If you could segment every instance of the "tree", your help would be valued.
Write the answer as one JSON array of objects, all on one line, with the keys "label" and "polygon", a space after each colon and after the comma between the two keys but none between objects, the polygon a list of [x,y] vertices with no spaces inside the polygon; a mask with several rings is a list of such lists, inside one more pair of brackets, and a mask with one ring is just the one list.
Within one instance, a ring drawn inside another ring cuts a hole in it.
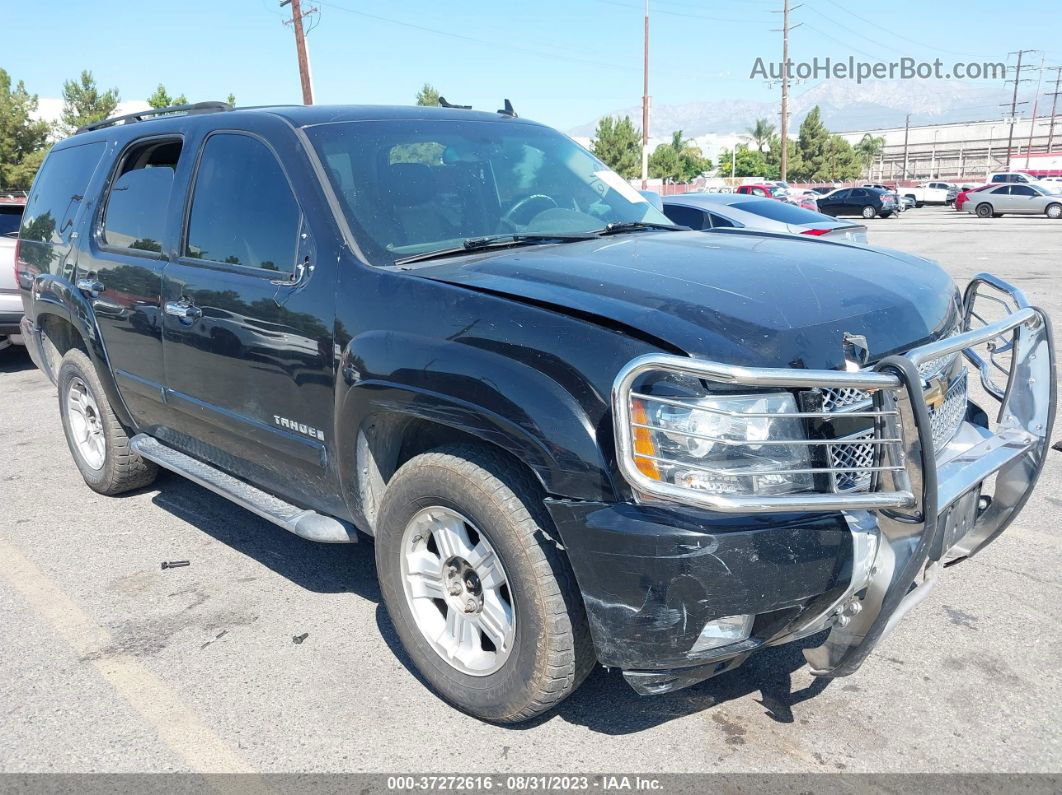
[{"label": "tree", "polygon": [[869,171],[874,162],[879,156],[884,148],[885,142],[884,137],[878,137],[865,133],[860,141],[853,148],[863,168],[869,177]]},{"label": "tree", "polygon": [[607,165],[627,180],[640,175],[641,161],[641,133],[634,127],[628,115],[621,119],[605,116],[599,120],[591,146],[592,152]]},{"label": "tree", "polygon": [[765,118],[756,119],[754,126],[746,129],[755,144],[758,151],[763,152],[765,147],[769,147],[772,141],[777,138],[775,126]]},{"label": "tree", "polygon": [[174,98],[170,97],[164,85],[160,83],[154,93],[146,99],[150,106],[157,109],[171,106],[188,104],[187,98],[182,94]]},{"label": "tree", "polygon": [[236,96],[231,92],[227,95],[226,102],[232,107],[236,107]]},{"label": "tree", "polygon": [[62,114],[62,124],[71,132],[84,125],[107,118],[113,113],[119,101],[119,93],[116,87],[101,93],[98,89],[91,71],[83,70],[78,80],[64,81],[63,91],[64,107]]},{"label": "tree", "polygon": [[38,107],[38,97],[28,93],[22,80],[12,89],[10,75],[0,67],[0,187],[15,190],[28,190],[47,150],[47,139],[52,129],[46,121],[37,121],[32,118]]},{"label": "tree", "polygon": [[829,179],[827,175],[830,143],[830,135],[822,121],[819,107],[815,106],[800,125],[797,146],[791,149],[799,152],[802,166],[798,172],[791,165],[788,170],[794,177],[811,181],[818,181]]},{"label": "tree", "polygon": [[682,130],[673,131],[671,143],[660,144],[649,157],[649,176],[677,182],[688,182],[711,169],[711,161],[704,157],[699,147],[693,145],[691,141],[683,139]]},{"label": "tree", "polygon": [[416,105],[421,106],[439,106],[440,92],[429,83],[426,82],[416,95]]},{"label": "tree", "polygon": [[719,149],[719,171],[722,176],[730,176],[733,165],[733,177],[757,177],[770,178],[766,156],[762,152],[750,148],[748,144],[737,144],[736,150]]}]

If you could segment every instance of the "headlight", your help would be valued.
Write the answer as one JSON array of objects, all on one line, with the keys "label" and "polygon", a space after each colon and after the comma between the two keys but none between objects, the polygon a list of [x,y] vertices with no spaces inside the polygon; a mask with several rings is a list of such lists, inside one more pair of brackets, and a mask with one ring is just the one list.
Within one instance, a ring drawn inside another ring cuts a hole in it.
[{"label": "headlight", "polygon": [[813,490],[813,477],[806,470],[811,468],[807,444],[799,444],[806,437],[800,420],[793,395],[787,392],[747,395],[718,395],[699,397],[638,397],[631,400],[633,453],[638,470],[646,477],[678,486],[725,495],[778,495]]}]

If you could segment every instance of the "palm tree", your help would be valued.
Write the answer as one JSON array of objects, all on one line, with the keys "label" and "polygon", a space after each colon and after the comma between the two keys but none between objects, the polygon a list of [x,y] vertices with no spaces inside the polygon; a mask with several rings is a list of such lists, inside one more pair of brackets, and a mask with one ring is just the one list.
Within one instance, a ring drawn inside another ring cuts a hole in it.
[{"label": "palm tree", "polygon": [[866,169],[868,174],[873,163],[881,153],[885,145],[885,141],[884,137],[876,137],[866,133],[858,143],[853,148],[857,155],[864,169]]},{"label": "palm tree", "polygon": [[747,132],[754,142],[759,151],[763,152],[764,148],[769,146],[776,133],[776,127],[765,118],[756,119],[754,126],[747,128]]}]

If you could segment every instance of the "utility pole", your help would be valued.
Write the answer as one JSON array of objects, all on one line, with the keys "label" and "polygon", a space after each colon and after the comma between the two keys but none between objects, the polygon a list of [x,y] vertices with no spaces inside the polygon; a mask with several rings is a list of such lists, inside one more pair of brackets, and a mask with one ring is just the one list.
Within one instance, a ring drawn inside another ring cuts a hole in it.
[{"label": "utility pole", "polygon": [[1014,86],[1010,108],[1008,139],[1006,154],[1006,158],[1004,167],[1009,170],[1013,140],[1014,126],[1017,119],[1017,106],[1020,104],[1028,104],[1025,102],[1018,103],[1017,98],[1019,83],[1025,81],[1021,79],[1022,59],[1024,54],[1033,52],[1036,50],[1029,49],[1008,53],[1008,55],[1017,55],[1017,63],[1015,69],[1014,82]]},{"label": "utility pole", "polygon": [[907,113],[905,123],[905,132],[903,152],[903,166],[902,179],[905,180],[908,178],[908,167],[909,161],[908,157],[909,145],[910,114]]},{"label": "utility pole", "polygon": [[303,23],[303,17],[317,10],[312,8],[303,13],[301,9],[301,0],[281,0],[280,7],[291,4],[292,17],[290,21],[294,30],[300,79],[304,105],[313,105],[313,94],[310,71],[309,58],[305,38]]},{"label": "utility pole", "polygon": [[1058,99],[1060,95],[1060,85],[1062,85],[1062,66],[1048,67],[1048,69],[1056,72],[1055,86],[1055,90],[1051,95],[1053,98],[1052,103],[1051,118],[1049,127],[1047,151],[1051,152],[1054,139],[1054,130]]},{"label": "utility pole", "polygon": [[1044,56],[1042,53],[1034,100],[1032,115],[1030,121],[1030,127],[1029,136],[1026,154],[1025,169],[1029,168],[1038,109],[1039,96],[1042,83],[1044,64]]},{"label": "utility pole", "polygon": [[[782,62],[782,72],[781,85],[782,89],[781,102],[780,145],[780,180],[787,181],[788,151],[788,134],[789,112],[788,106],[789,82],[789,55],[788,51],[789,37],[789,31],[803,23],[791,26],[789,22],[790,12],[801,7],[801,5],[790,7],[790,0],[783,0],[783,8],[781,12],[783,16],[783,25],[780,30],[783,35]],[[773,30],[778,33],[778,28]],[[779,13],[775,11],[771,13]]]},{"label": "utility pole", "polygon": [[644,31],[643,95],[642,118],[642,166],[641,170],[642,190],[647,190],[649,151],[650,101],[649,92],[649,0],[645,0]]}]

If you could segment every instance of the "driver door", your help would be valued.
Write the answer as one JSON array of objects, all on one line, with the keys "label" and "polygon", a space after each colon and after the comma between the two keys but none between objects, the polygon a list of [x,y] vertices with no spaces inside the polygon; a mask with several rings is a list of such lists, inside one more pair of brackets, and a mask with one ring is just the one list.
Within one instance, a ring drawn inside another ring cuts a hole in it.
[{"label": "driver door", "polygon": [[165,267],[163,282],[165,393],[173,420],[158,436],[168,443],[280,495],[292,496],[328,490],[328,446],[332,439],[335,294],[337,273],[333,258],[316,258],[314,232],[275,149],[263,138],[242,132],[221,130],[205,138],[192,180],[185,224],[176,259]]}]

